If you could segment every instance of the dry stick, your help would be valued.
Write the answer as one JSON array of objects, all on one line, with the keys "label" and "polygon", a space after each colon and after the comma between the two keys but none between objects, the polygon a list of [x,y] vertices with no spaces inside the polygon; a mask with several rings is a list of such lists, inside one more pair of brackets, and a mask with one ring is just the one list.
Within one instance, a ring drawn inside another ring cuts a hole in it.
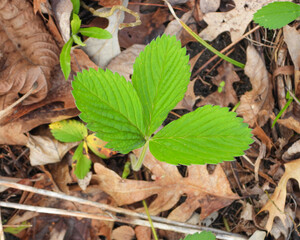
[{"label": "dry stick", "polygon": [[[0,185],[25,191],[31,192],[42,195],[61,199],[78,203],[95,207],[113,212],[125,214],[129,216],[145,219],[147,219],[146,215],[141,213],[137,213],[126,209],[113,207],[108,205],[96,202],[91,201],[76,197],[41,189],[36,188],[16,183],[0,180]],[[229,233],[221,230],[205,227],[201,227],[196,225],[169,220],[164,218],[155,216],[151,216],[155,228],[156,228],[190,234],[197,232],[206,231],[210,231],[216,235],[218,239],[239,240],[248,239],[238,234]],[[134,219],[130,220],[118,218],[106,212],[109,216],[108,218],[107,216],[93,215],[95,219],[101,217],[105,217],[109,221],[115,221],[151,227],[148,221],[138,219]],[[19,207],[21,208],[9,206],[12,208],[21,209],[28,206],[28,205],[17,204],[21,206]],[[0,206],[4,206],[5,203],[8,208],[8,204],[13,204],[11,203],[0,202]],[[29,210],[27,207],[25,210]]]},{"label": "dry stick", "polygon": [[[225,52],[235,45],[244,38],[253,32],[260,28],[259,24],[258,26],[257,26],[249,31],[249,32],[246,33],[234,42],[229,45],[219,52],[223,53]],[[219,56],[216,55],[214,56],[210,59],[195,72],[192,77],[196,77],[194,76],[196,75],[201,71],[209,64]]]},{"label": "dry stick", "polygon": [[[40,207],[26,205],[14,203],[0,202],[0,206],[5,207],[24,210],[37,212],[41,213],[54,214],[62,215],[66,216],[81,217],[98,220],[111,221],[118,221],[124,223],[130,224],[150,227],[150,223],[148,221],[137,219],[118,219],[120,218],[115,219],[108,217],[102,216],[97,214],[93,214],[76,211],[58,209],[54,208]],[[163,223],[154,223],[154,227],[164,230],[173,231],[188,234],[192,234],[204,230],[197,226],[198,229],[190,229],[186,227],[175,226]],[[244,240],[249,238],[235,234],[230,233],[223,231],[218,230],[217,229],[218,233],[214,232],[218,239],[229,240]]]},{"label": "dry stick", "polygon": [[6,115],[10,113],[15,106],[16,106],[30,96],[32,93],[38,86],[37,82],[35,82],[30,90],[20,98],[9,106],[3,110],[0,111],[0,120]]}]

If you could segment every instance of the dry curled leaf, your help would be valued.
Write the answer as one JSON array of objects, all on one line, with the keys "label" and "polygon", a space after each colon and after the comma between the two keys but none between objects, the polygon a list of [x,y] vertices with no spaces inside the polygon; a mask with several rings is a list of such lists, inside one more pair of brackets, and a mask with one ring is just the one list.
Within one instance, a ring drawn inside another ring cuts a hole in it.
[{"label": "dry curled leaf", "polygon": [[[199,35],[201,37],[205,40],[211,41],[215,39],[218,35],[225,31],[229,31],[233,42],[240,38],[244,33],[249,23],[252,21],[254,13],[263,6],[274,1],[275,0],[235,0],[235,8],[227,12],[211,12],[204,15],[204,20],[209,26],[203,30]],[[287,1],[285,0],[277,0],[280,1]]]},{"label": "dry curled leaf", "polygon": [[272,93],[272,86],[271,82],[269,78],[268,72],[262,59],[252,45],[247,48],[247,60],[245,68],[245,73],[250,79],[252,86],[252,90],[246,93],[242,96],[240,101],[241,103],[237,110],[238,114],[243,116],[244,120],[252,127],[254,126],[257,121],[259,126],[263,126],[267,121],[269,117],[272,112],[274,104]]},{"label": "dry curled leaf", "polygon": [[222,81],[224,81],[225,85],[221,92],[216,91],[208,96],[204,99],[198,104],[197,105],[198,107],[203,106],[209,104],[215,105],[219,105],[223,107],[227,107],[230,103],[234,105],[236,105],[238,101],[238,99],[235,91],[233,88],[233,83],[236,82],[240,81],[240,79],[234,70],[234,69],[233,65],[227,62],[224,62],[218,69],[218,73],[219,73],[216,77],[212,79],[212,81],[215,85],[219,86]]},{"label": "dry curled leaf", "polygon": [[299,173],[300,169],[300,159],[296,159],[298,160],[295,160],[285,164],[285,172],[283,176],[281,178],[274,192],[271,197],[266,204],[260,211],[259,213],[263,212],[264,211],[268,211],[269,213],[269,217],[265,227],[268,232],[270,232],[272,228],[274,219],[276,217],[277,217],[283,222],[281,223],[285,225],[289,217],[287,213],[285,213],[285,205],[287,193],[287,182],[291,179],[295,179],[300,185],[300,177]]},{"label": "dry curled leaf", "polygon": [[31,104],[40,101],[45,98],[50,88],[50,76],[54,66],[58,64],[58,60],[59,50],[51,35],[46,30],[43,22],[39,16],[34,14],[33,9],[28,1],[20,0],[2,0],[0,4],[0,111],[18,99],[20,94],[26,94],[33,86],[37,82],[37,87],[31,95],[27,99],[23,101],[23,104]]},{"label": "dry curled leaf", "polygon": [[[182,177],[176,166],[157,161],[148,151],[143,165],[153,173],[152,178],[154,182],[123,179],[113,171],[99,164],[94,164],[95,174],[92,179],[98,183],[99,188],[111,196],[120,205],[131,204],[156,195],[155,200],[149,204],[149,210],[151,214],[155,215],[163,211],[169,210],[177,204],[182,195],[188,196],[185,201],[177,207],[169,214],[168,218],[173,220],[182,221],[186,221],[191,217],[195,210],[201,207],[201,211],[200,218],[203,219],[212,213],[228,205],[239,197],[231,191],[230,185],[220,165],[217,165],[213,173],[211,175],[205,166],[201,165],[194,165],[188,166],[188,177]],[[133,151],[139,154],[139,150]],[[143,212],[143,208],[137,210]]]}]

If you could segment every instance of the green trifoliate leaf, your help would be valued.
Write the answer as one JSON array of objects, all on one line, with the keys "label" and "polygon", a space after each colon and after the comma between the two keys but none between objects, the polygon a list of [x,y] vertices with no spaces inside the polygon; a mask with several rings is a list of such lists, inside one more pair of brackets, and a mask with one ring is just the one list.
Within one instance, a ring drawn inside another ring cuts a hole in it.
[{"label": "green trifoliate leaf", "polygon": [[71,56],[70,56],[72,44],[73,44],[73,38],[70,38],[67,43],[63,46],[60,56],[60,65],[65,78],[67,80],[71,71]]},{"label": "green trifoliate leaf", "polygon": [[80,144],[75,151],[75,152],[73,156],[73,166],[75,169],[75,171],[74,172],[78,179],[82,179],[86,176],[90,169],[91,165],[91,161],[89,156],[88,151],[87,145],[85,141],[84,141],[80,143]]},{"label": "green trifoliate leaf", "polygon": [[83,140],[88,134],[88,133],[87,129],[84,124],[78,121],[74,120],[62,120],[64,121],[55,122],[50,124],[49,126],[51,130],[51,132],[55,138],[56,139],[62,142],[75,142]]},{"label": "green trifoliate leaf", "polygon": [[181,164],[185,165],[196,164],[204,164],[208,163],[215,164],[224,161],[234,160],[235,156],[243,155],[245,150],[249,148],[249,144],[253,143],[251,131],[246,123],[242,123],[243,119],[236,117],[236,113],[232,112],[228,112],[228,108],[221,108],[218,106],[207,105],[183,116],[179,119],[172,122],[165,127],[160,131],[150,140],[149,147],[151,152],[158,160],[173,164]]},{"label": "green trifoliate leaf", "polygon": [[80,37],[76,35],[72,35],[72,37],[75,43],[81,46],[86,46],[86,44],[81,41]]},{"label": "green trifoliate leaf", "polygon": [[78,15],[74,13],[73,13],[72,17],[73,15],[73,17],[71,21],[71,26],[72,34],[77,34],[80,28],[81,22],[81,21]]},{"label": "green trifoliate leaf", "polygon": [[131,83],[126,81],[125,78],[113,73],[109,70],[105,71],[101,69],[97,70],[91,69],[88,71],[85,70],[77,75],[72,83],[73,89],[73,93],[78,109],[82,112],[80,116],[82,120],[88,123],[87,127],[91,130],[97,133],[97,137],[107,142],[106,148],[111,148],[122,153],[127,153],[133,149],[141,147],[145,142],[145,126],[143,120],[143,111],[141,103],[137,94]]},{"label": "green trifoliate leaf", "polygon": [[254,14],[254,16],[253,21],[266,28],[273,29],[281,28],[282,27],[293,21],[299,17],[300,15],[300,5],[290,2],[273,2],[263,7]]},{"label": "green trifoliate leaf", "polygon": [[71,0],[71,1],[73,5],[73,13],[78,14],[80,9],[80,0]]},{"label": "green trifoliate leaf", "polygon": [[184,239],[185,240],[215,240],[216,238],[216,236],[211,232],[207,231],[203,231],[200,233],[195,233],[191,235],[187,235]]},{"label": "green trifoliate leaf", "polygon": [[186,54],[186,49],[181,47],[181,42],[176,40],[175,36],[172,37],[164,35],[160,38],[158,38],[150,43],[139,56],[136,60],[134,66],[134,70],[132,78],[132,82],[141,100],[144,110],[145,125],[147,126],[146,136],[149,136],[159,127],[166,118],[168,114],[177,104],[184,97],[190,77],[190,67],[188,64],[189,58]]},{"label": "green trifoliate leaf", "polygon": [[79,31],[82,35],[94,38],[101,39],[108,39],[112,38],[112,37],[111,33],[104,29],[103,29],[96,27],[90,27],[88,28],[80,28]]}]

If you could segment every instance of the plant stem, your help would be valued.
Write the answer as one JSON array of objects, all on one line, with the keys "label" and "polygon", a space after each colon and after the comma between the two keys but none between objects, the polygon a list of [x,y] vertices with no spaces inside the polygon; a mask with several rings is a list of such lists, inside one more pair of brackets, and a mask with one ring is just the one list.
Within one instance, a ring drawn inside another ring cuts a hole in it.
[{"label": "plant stem", "polygon": [[145,200],[142,200],[143,205],[145,209],[146,214],[148,218],[148,220],[150,224],[154,239],[157,240],[158,240],[158,237],[156,231],[154,227],[153,222],[150,215],[147,204],[146,204]]},{"label": "plant stem", "polygon": [[243,69],[245,66],[245,65],[225,55],[221,53],[216,49],[210,45],[204,40],[201,38],[191,29],[183,22],[177,17],[172,7],[168,1],[166,0],[163,1],[168,5],[168,7],[172,14],[175,18],[190,35],[194,37],[197,41],[209,50],[221,58],[229,62],[238,67]]},{"label": "plant stem", "polygon": [[135,171],[139,171],[141,167],[143,162],[149,146],[149,141],[148,139],[143,147],[142,151],[137,161],[132,161],[131,166],[132,164],[132,169]]}]

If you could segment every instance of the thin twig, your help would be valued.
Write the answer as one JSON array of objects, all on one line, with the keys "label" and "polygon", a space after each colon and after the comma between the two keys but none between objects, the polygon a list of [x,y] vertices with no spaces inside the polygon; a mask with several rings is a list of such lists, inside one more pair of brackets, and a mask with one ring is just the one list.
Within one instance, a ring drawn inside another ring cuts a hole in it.
[{"label": "thin twig", "polygon": [[23,101],[30,96],[33,92],[38,86],[37,82],[35,82],[30,90],[20,98],[9,106],[3,110],[0,111],[0,120],[5,116],[9,114],[12,110],[12,109]]},{"label": "thin twig", "polygon": [[[66,216],[80,217],[99,220],[110,221],[116,221],[129,224],[144,226],[150,227],[150,223],[148,221],[137,219],[123,219],[115,217],[113,218],[96,214],[87,213],[78,211],[65,210],[54,208],[42,207],[32,206],[14,203],[2,202],[0,200],[0,207],[5,207],[24,210],[50,214],[56,214]],[[153,222],[154,227],[159,229],[178,232],[187,234],[191,234],[205,230],[207,230],[195,225],[193,226],[197,228],[191,228],[169,225],[169,224]],[[227,232],[214,229],[216,231],[212,231],[218,239],[231,240],[243,240],[247,239],[246,237],[236,234],[229,233]]]}]

